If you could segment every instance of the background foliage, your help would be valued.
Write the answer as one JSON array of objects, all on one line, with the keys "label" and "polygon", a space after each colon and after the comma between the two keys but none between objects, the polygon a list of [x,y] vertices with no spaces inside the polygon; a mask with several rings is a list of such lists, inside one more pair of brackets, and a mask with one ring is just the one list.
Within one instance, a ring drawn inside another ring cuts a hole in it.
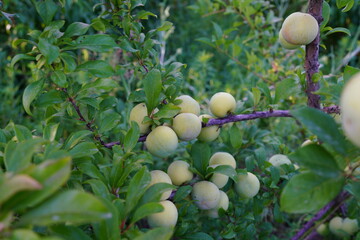
[{"label": "background foliage", "polygon": [[[0,236],[7,239],[24,239],[24,235],[37,239],[133,239],[169,239],[172,234],[178,239],[235,239],[240,236],[244,239],[289,239],[312,215],[288,214],[293,213],[313,213],[336,196],[345,184],[356,197],[360,197],[359,186],[344,176],[344,168],[356,159],[360,151],[345,140],[338,125],[329,117],[302,107],[306,105],[304,61],[305,50],[288,51],[282,48],[277,41],[283,19],[294,11],[306,11],[307,1],[258,1],[236,0],[148,1],[144,0],[110,1],[105,2],[72,0],[19,1],[1,0],[0,43]],[[253,172],[261,179],[261,192],[256,198],[246,201],[239,198],[228,184],[225,188],[231,203],[228,211],[221,213],[220,219],[213,220],[201,213],[187,197],[191,190],[190,186],[179,187],[173,199],[179,209],[179,220],[175,229],[161,228],[149,230],[144,217],[160,210],[158,200],[161,192],[170,186],[164,185],[148,189],[143,188],[149,183],[149,170],[160,169],[165,171],[171,161],[179,159],[194,163],[196,159],[196,149],[202,149],[204,154],[225,151],[231,153],[237,161],[239,175],[246,170]],[[165,160],[151,156],[137,140],[139,136],[137,127],[128,123],[129,112],[136,103],[146,101],[148,106],[162,110],[154,124],[168,122],[177,112],[174,99],[183,93],[192,96],[201,104],[202,111],[207,113],[210,96],[219,91],[230,92],[238,101],[236,115],[272,109],[293,109],[294,118],[278,118],[260,119],[223,126],[220,138],[210,144],[182,142],[174,155]],[[320,72],[314,79],[321,82],[320,90],[323,106],[337,105],[343,84],[359,67],[360,6],[357,1],[331,1],[324,3],[320,58]],[[333,179],[327,186],[337,186],[334,191],[326,190],[310,204],[304,204],[304,209],[297,209],[294,203],[299,201],[298,192],[290,193],[295,199],[286,199],[280,209],[280,195],[288,181],[294,174],[299,180],[291,184],[306,185],[310,182]],[[300,173],[290,166],[283,175],[267,163],[268,158],[274,154],[291,154],[291,159],[312,172]],[[359,218],[357,198],[351,198],[347,203],[346,217]],[[324,142],[323,146],[314,146],[298,150],[302,142],[308,138]],[[319,167],[303,161],[313,153],[328,166]],[[150,78],[152,82],[163,79],[157,97],[150,96],[159,89],[151,84],[145,85]],[[123,147],[116,145],[111,149],[106,147],[106,142],[123,142]],[[350,10],[341,2],[354,3]],[[158,102],[166,98],[168,108]],[[300,174],[307,174],[308,182],[300,178]]]}]

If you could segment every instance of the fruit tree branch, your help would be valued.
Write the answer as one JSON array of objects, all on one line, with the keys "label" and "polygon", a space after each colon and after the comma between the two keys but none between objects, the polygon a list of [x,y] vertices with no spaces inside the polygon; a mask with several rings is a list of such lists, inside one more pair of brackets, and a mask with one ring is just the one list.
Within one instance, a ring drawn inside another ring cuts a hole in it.
[{"label": "fruit tree branch", "polygon": [[293,240],[298,240],[302,239],[303,235],[309,231],[315,224],[315,222],[321,220],[331,209],[340,207],[342,203],[350,197],[350,194],[347,192],[341,192],[336,198],[331,201],[316,213],[314,217],[304,225],[302,229],[294,236],[290,239]]},{"label": "fruit tree branch", "polygon": [[[320,109],[320,96],[312,92],[318,91],[320,87],[319,82],[314,82],[312,78],[314,74],[319,71],[319,52],[320,36],[319,32],[317,36],[310,44],[306,45],[305,67],[306,73],[306,80],[307,82],[306,93],[308,97],[308,106]],[[309,0],[308,13],[312,15],[318,22],[319,26],[323,20],[322,13],[322,6],[323,0]]]}]

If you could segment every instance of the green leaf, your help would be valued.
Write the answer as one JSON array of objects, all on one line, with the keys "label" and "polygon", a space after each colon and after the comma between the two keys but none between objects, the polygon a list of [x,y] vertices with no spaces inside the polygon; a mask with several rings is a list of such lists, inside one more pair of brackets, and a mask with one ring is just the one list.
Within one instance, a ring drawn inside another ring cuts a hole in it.
[{"label": "green leaf", "polygon": [[116,47],[117,47],[117,45],[113,39],[108,35],[104,35],[99,34],[95,35],[92,35],[82,36],[76,39],[76,42],[74,46],[77,49],[83,48],[91,51],[100,52],[106,52],[111,50]]},{"label": "green leaf", "polygon": [[5,150],[5,156],[4,161],[7,171],[16,172],[18,172],[23,169],[27,167],[31,163],[32,155],[37,151],[38,147],[45,143],[47,141],[43,139],[29,139],[24,141],[17,144],[13,142],[9,142],[6,147]]},{"label": "green leaf", "polygon": [[173,23],[166,21],[165,20],[161,26],[157,28],[157,31],[166,31],[172,28],[173,24]]},{"label": "green leaf", "polygon": [[51,22],[58,9],[58,6],[51,0],[44,0],[46,1],[41,1],[36,3],[36,9],[39,14],[45,23],[46,25]]},{"label": "green leaf", "polygon": [[294,79],[290,78],[288,78],[276,84],[275,95],[275,97],[274,102],[277,103],[281,100],[283,100],[288,97],[296,91],[297,87],[296,87],[297,85]]},{"label": "green leaf", "polygon": [[60,87],[65,88],[68,86],[68,83],[66,79],[66,75],[62,72],[64,71],[57,70],[55,71],[51,74],[51,79],[54,83]]},{"label": "green leaf", "polygon": [[39,165],[33,168],[26,172],[28,175],[40,183],[42,186],[41,190],[30,192],[25,192],[17,194],[4,205],[4,209],[19,210],[29,207],[32,207],[39,203],[51,195],[56,191],[69,179],[71,171],[71,157],[63,157],[57,160],[46,161]]},{"label": "green leaf", "polygon": [[359,72],[360,72],[360,69],[358,68],[356,68],[348,65],[346,66],[345,66],[343,75],[344,81],[345,82],[346,82],[354,75]]},{"label": "green leaf", "polygon": [[317,109],[308,107],[304,107],[296,110],[291,110],[291,114],[298,120],[308,129],[318,137],[321,141],[326,143],[330,145],[333,149],[340,153],[345,155],[347,152],[346,145],[344,140],[344,136],[342,135],[338,129],[338,126],[333,118],[327,114]]},{"label": "green leaf", "polygon": [[127,214],[131,212],[137,204],[140,199],[144,193],[151,180],[151,176],[146,167],[142,167],[134,176],[131,180],[128,189],[126,196],[126,212]]},{"label": "green leaf", "polygon": [[339,27],[335,28],[327,32],[324,36],[327,36],[331,34],[340,32],[343,33],[348,34],[346,35],[351,36],[351,34],[350,30],[342,27]]},{"label": "green leaf", "polygon": [[79,158],[93,155],[99,151],[95,144],[92,142],[82,142],[77,145],[72,149],[69,152],[73,158]]},{"label": "green leaf", "polygon": [[323,147],[317,144],[311,144],[304,147],[299,148],[298,150],[290,155],[289,156],[290,159],[293,160],[306,168],[323,177],[336,178],[340,176],[342,172],[336,161],[332,155]]},{"label": "green leaf", "polygon": [[108,200],[111,201],[112,199],[111,195],[107,186],[101,181],[97,179],[91,179],[84,182],[90,185],[94,194],[95,195]]},{"label": "green leaf", "polygon": [[60,223],[75,224],[81,224],[99,221],[103,219],[110,218],[111,214],[102,202],[91,194],[76,190],[67,190],[56,195],[47,201],[24,214],[21,219],[18,225],[23,226],[29,224],[34,224],[38,226],[46,226]]},{"label": "green leaf", "polygon": [[183,240],[214,240],[211,236],[206,233],[202,232],[199,232],[195,233],[190,234],[192,235],[187,235],[183,237]]},{"label": "green leaf", "polygon": [[152,229],[148,231],[143,235],[137,237],[133,240],[147,240],[151,239],[166,240],[170,240],[173,234],[173,228],[169,227],[162,227],[158,228]]},{"label": "green leaf", "polygon": [[30,130],[24,126],[20,125],[14,125],[15,136],[16,136],[19,142],[21,142],[25,140],[32,139],[32,134]]},{"label": "green leaf", "polygon": [[49,123],[49,125],[48,123],[44,129],[43,134],[43,138],[50,141],[54,141],[59,127],[60,123]]},{"label": "green leaf", "polygon": [[75,132],[70,135],[67,139],[64,145],[64,149],[70,149],[74,147],[76,145],[82,140],[86,137],[92,134],[92,132],[88,130],[80,130],[82,131]]},{"label": "green leaf", "polygon": [[99,132],[102,133],[109,131],[115,127],[120,123],[121,116],[118,113],[114,112],[106,112],[101,116],[101,120]]},{"label": "green leaf", "polygon": [[25,108],[26,113],[27,113],[30,115],[32,115],[30,108],[30,106],[34,99],[38,96],[42,89],[44,84],[44,80],[42,79],[32,83],[25,88],[22,99],[24,110]]},{"label": "green leaf", "polygon": [[191,154],[193,161],[193,165],[202,176],[205,176],[209,162],[211,152],[210,147],[205,143],[197,142],[191,146]]},{"label": "green leaf", "polygon": [[79,227],[62,225],[55,225],[50,228],[50,231],[63,239],[70,240],[91,240],[91,238],[82,230]]},{"label": "green leaf", "polygon": [[88,61],[82,64],[77,67],[76,71],[83,71],[88,72],[95,76],[96,77],[105,78],[113,76],[114,72],[114,71],[111,65],[108,63],[102,60],[96,60],[92,61]]},{"label": "green leaf", "polygon": [[167,104],[162,106],[160,110],[154,114],[154,117],[157,118],[171,118],[173,117],[180,112],[181,108],[171,103],[169,103]]},{"label": "green leaf", "polygon": [[174,185],[166,183],[157,183],[153,185],[146,189],[146,191],[142,197],[139,202],[139,205],[142,205],[151,202],[159,202],[162,195],[165,191],[176,189],[176,188]]},{"label": "green leaf", "polygon": [[213,173],[218,173],[223,174],[228,176],[235,181],[237,174],[236,170],[232,167],[228,165],[220,165],[213,169],[210,168],[208,172],[208,176],[209,175]]},{"label": "green leaf", "polygon": [[153,110],[159,103],[159,99],[162,88],[161,74],[159,70],[155,69],[153,69],[147,74],[143,80],[144,88],[147,101],[146,102],[148,113],[149,115]]},{"label": "green leaf", "polygon": [[186,185],[187,186],[182,186],[179,188],[177,190],[174,197],[174,202],[177,202],[183,199],[188,196],[191,192],[192,190],[192,186]]},{"label": "green leaf", "polygon": [[3,179],[0,178],[0,205],[11,197],[18,192],[27,190],[28,191],[33,190],[37,190],[42,188],[41,184],[30,176],[23,174],[17,174],[17,175],[6,177]]},{"label": "green leaf", "polygon": [[344,183],[344,178],[341,176],[337,178],[326,178],[315,174],[311,172],[305,172],[291,178],[283,190],[281,195],[280,202],[281,210],[290,213],[308,213],[316,211],[323,207],[334,198],[335,198],[342,188]]},{"label": "green leaf", "polygon": [[90,26],[90,25],[85,23],[79,22],[73,22],[75,23],[71,23],[67,28],[63,36],[64,37],[70,37],[84,35],[88,30]]},{"label": "green leaf", "polygon": [[138,124],[134,121],[131,122],[131,127],[130,129],[125,136],[124,143],[124,151],[126,152],[130,152],[136,145],[140,136],[140,132]]},{"label": "green leaf", "polygon": [[165,209],[164,208],[160,203],[156,202],[151,202],[143,205],[136,209],[131,219],[130,225],[131,224],[133,224],[138,221],[152,214],[161,212]]},{"label": "green leaf", "polygon": [[331,10],[329,4],[325,1],[323,1],[322,12],[323,20],[320,26],[321,33],[322,31],[328,22],[330,17],[330,12]]},{"label": "green leaf", "polygon": [[241,147],[243,139],[242,137],[242,133],[238,127],[237,127],[235,123],[231,128],[229,132],[230,140],[230,144],[231,142],[232,147],[237,149]]},{"label": "green leaf", "polygon": [[59,47],[56,46],[51,44],[47,39],[41,38],[39,40],[38,46],[40,51],[44,56],[46,60],[47,64],[51,64],[56,60],[60,53],[60,51]]},{"label": "green leaf", "polygon": [[35,57],[25,54],[19,54],[15,55],[12,59],[11,64],[12,69],[16,63],[21,60],[35,60]]}]

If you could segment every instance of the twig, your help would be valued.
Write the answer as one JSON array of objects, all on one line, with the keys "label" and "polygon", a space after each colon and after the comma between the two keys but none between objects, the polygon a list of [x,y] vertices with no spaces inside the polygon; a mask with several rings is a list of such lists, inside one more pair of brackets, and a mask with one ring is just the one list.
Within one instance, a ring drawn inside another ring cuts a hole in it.
[{"label": "twig", "polygon": [[316,221],[318,221],[324,217],[331,209],[335,207],[339,207],[342,203],[344,201],[350,197],[351,195],[347,192],[341,192],[336,198],[331,201],[316,213],[314,217],[304,225],[302,229],[294,236],[290,239],[293,240],[297,240],[302,239],[302,237],[307,231],[313,227]]},{"label": "twig", "polygon": [[[307,85],[306,89],[306,93],[308,97],[308,106],[320,109],[320,96],[312,92],[318,91],[320,87],[319,82],[314,82],[312,79],[313,75],[319,71],[319,53],[320,33],[318,33],[317,37],[309,44],[306,47],[305,65]],[[308,13],[312,15],[318,22],[319,26],[323,20],[322,15],[322,6],[323,0],[309,0],[309,4]]]}]

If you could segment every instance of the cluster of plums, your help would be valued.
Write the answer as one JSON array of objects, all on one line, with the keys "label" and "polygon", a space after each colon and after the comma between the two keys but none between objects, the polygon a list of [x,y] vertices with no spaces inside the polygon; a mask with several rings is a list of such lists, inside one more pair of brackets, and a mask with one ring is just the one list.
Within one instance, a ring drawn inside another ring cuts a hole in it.
[{"label": "cluster of plums", "polygon": [[323,223],[317,227],[317,232],[321,235],[325,236],[329,234],[329,231],[336,236],[341,238],[348,237],[352,236],[355,233],[359,231],[359,227],[357,219],[344,218],[338,217],[340,216],[336,216],[330,220],[328,224],[327,223]]},{"label": "cluster of plums", "polygon": [[[147,134],[149,131],[145,144],[149,152],[154,155],[160,157],[167,157],[173,153],[174,153],[177,148],[179,140],[186,141],[190,141],[197,138],[201,141],[208,142],[215,140],[220,135],[220,129],[218,126],[202,127],[202,122],[204,118],[209,119],[214,118],[208,114],[200,115],[200,106],[198,102],[188,95],[183,95],[176,98],[182,102],[179,104],[180,110],[179,114],[174,117],[171,126],[167,125],[158,126],[150,132],[151,126],[149,122],[144,122],[144,117],[148,114],[146,105],[143,102],[137,105],[130,111],[130,121],[135,121],[139,126],[141,134]],[[210,112],[216,117],[224,117],[235,110],[236,106],[236,102],[234,98],[231,94],[224,92],[219,92],[212,96],[210,100]]]},{"label": "cluster of plums", "polygon": [[307,13],[296,12],[289,15],[284,21],[281,29],[279,32],[279,41],[282,46],[287,49],[296,49],[302,45],[306,45],[310,43],[315,39],[318,34],[319,30],[319,26],[317,20],[311,15]]},{"label": "cluster of plums", "polygon": [[[218,210],[221,208],[227,211],[229,204],[229,199],[226,193],[219,189],[223,188],[227,183],[230,178],[226,175],[219,173],[213,173],[213,174],[209,181],[203,180],[194,183],[191,194],[191,198],[194,203],[199,209],[204,210],[209,217],[216,218],[218,217]],[[166,173],[160,170],[155,170],[151,171],[151,182],[149,186],[158,183],[167,183],[179,186],[190,182],[194,176],[190,169],[189,163],[181,160],[176,160],[169,165]],[[172,191],[168,190],[161,195],[160,204],[164,207],[164,211],[148,216],[148,222],[150,227],[170,226],[175,226],[178,218],[178,212],[176,206],[171,201],[167,200],[170,196]],[[253,198],[259,191],[260,187],[260,183],[258,179],[254,174],[247,172],[247,174],[237,174],[234,188],[241,198],[246,199]],[[234,158],[231,154],[224,152],[218,152],[213,154],[209,160],[209,167],[215,167],[221,165],[228,165],[235,169],[236,167],[236,162]]]}]

